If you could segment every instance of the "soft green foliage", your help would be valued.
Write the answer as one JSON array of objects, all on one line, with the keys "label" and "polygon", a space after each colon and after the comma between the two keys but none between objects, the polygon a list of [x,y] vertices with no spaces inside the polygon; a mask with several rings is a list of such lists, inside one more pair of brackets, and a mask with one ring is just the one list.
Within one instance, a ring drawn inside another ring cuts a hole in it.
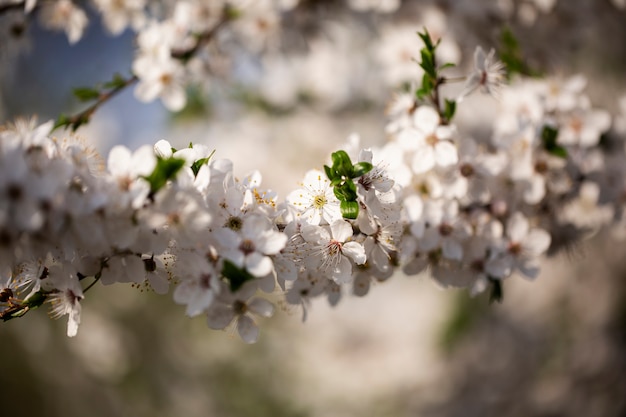
[{"label": "soft green foliage", "polygon": [[100,95],[100,91],[97,89],[89,87],[79,87],[73,89],[73,93],[75,97],[81,101],[89,101],[97,99]]},{"label": "soft green foliage", "polygon": [[439,96],[439,90],[440,85],[446,82],[446,78],[441,75],[441,71],[455,66],[453,63],[447,63],[437,66],[436,50],[440,42],[434,43],[427,30],[424,27],[424,33],[418,33],[424,44],[424,48],[421,49],[420,54],[421,59],[419,63],[420,67],[424,70],[421,86],[415,91],[416,97],[420,100],[428,99],[434,105],[440,116],[443,124],[448,124],[452,119],[456,110],[456,101],[445,99],[443,110],[441,107]]},{"label": "soft green foliage", "polygon": [[356,186],[353,180],[367,173],[373,168],[372,164],[365,162],[352,163],[348,154],[345,151],[341,150],[333,153],[331,157],[333,163],[332,167],[324,166],[325,172],[334,189],[334,194],[340,202],[340,208],[343,217],[349,219],[356,219],[359,211],[359,205],[357,201],[357,191]]},{"label": "soft green foliage", "polygon": [[545,150],[552,155],[562,158],[567,158],[567,150],[562,146],[557,143],[558,129],[549,125],[545,125],[542,130],[541,135],[541,140],[543,144]]},{"label": "soft green foliage", "polygon": [[487,306],[482,298],[471,298],[464,294],[457,294],[454,299],[452,310],[443,324],[441,330],[439,337],[439,346],[445,352],[450,352],[456,347],[463,337],[471,332],[473,326],[487,310]]},{"label": "soft green foliage", "polygon": [[509,28],[505,27],[502,31],[500,39],[501,45],[502,45],[499,51],[499,58],[505,65],[507,70],[506,75],[509,80],[513,75],[518,74],[536,77],[543,75],[540,72],[530,67],[523,58],[522,52],[517,39]]},{"label": "soft green foliage", "polygon": [[445,99],[444,118],[448,121],[452,120],[453,117],[456,111],[456,102],[453,100]]},{"label": "soft green foliage", "polygon": [[233,263],[227,259],[225,259],[222,271],[222,275],[225,277],[229,284],[230,289],[233,293],[240,289],[246,282],[250,281],[256,278],[244,269],[240,268]]},{"label": "soft green foliage", "polygon": [[168,158],[164,158],[157,156],[157,163],[152,173],[148,176],[144,177],[150,184],[150,195],[152,196],[166,185],[167,181],[173,179],[184,165],[185,160],[173,157]]}]

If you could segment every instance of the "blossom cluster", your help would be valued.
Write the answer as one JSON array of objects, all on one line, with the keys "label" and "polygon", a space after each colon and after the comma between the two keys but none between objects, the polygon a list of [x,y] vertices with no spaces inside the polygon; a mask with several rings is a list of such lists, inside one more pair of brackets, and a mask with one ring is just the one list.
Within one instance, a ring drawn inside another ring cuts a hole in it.
[{"label": "blossom cluster", "polygon": [[[49,301],[55,316],[69,314],[68,335],[76,334],[84,292],[99,280],[102,284],[125,283],[164,294],[173,286],[173,298],[192,316],[204,314],[211,329],[222,329],[234,325],[245,342],[254,342],[258,336],[257,317],[271,317],[275,295],[266,298],[258,294],[283,293],[287,303],[306,308],[312,297],[325,296],[334,306],[348,288],[358,297],[367,294],[372,283],[389,279],[399,267],[409,276],[428,268],[433,278],[443,286],[470,288],[472,293],[501,290],[502,281],[516,273],[533,280],[538,274],[540,256],[612,221],[620,200],[610,201],[603,196],[618,195],[622,181],[610,180],[601,138],[611,125],[609,113],[592,108],[584,92],[585,79],[577,77],[564,81],[521,80],[502,92],[501,107],[490,138],[479,140],[464,134],[429,105],[417,103],[414,94],[398,95],[391,105],[386,144],[376,149],[359,149],[358,136],[351,137],[342,156],[333,163],[359,167],[353,177],[333,179],[331,167],[309,170],[298,187],[281,202],[274,192],[261,188],[261,174],[256,171],[241,179],[235,178],[231,161],[216,158],[208,147],[196,144],[177,151],[165,140],[131,151],[120,145],[112,149],[105,164],[87,144],[70,135],[61,139],[50,133],[52,125],[20,121],[0,132],[1,226],[2,318],[14,318]],[[346,216],[340,184],[349,182],[358,211]]]},{"label": "blossom cluster", "polygon": [[[190,317],[204,315],[210,329],[234,327],[245,342],[252,343],[259,337],[258,318],[272,316],[276,300],[302,308],[304,319],[311,299],[324,296],[334,306],[347,291],[364,297],[374,283],[390,279],[397,270],[411,276],[426,270],[443,287],[468,288],[473,295],[489,290],[495,299],[501,297],[503,281],[516,273],[532,280],[538,276],[541,255],[561,249],[608,223],[623,231],[624,159],[623,144],[609,133],[613,122],[608,112],[593,108],[584,91],[587,82],[581,75],[567,80],[517,78],[505,89],[504,64],[477,47],[473,72],[467,76],[464,89],[453,99],[440,100],[441,69],[460,59],[457,44],[432,40],[428,32],[420,35],[427,48],[408,53],[403,41],[394,40],[397,50],[384,43],[379,54],[390,70],[382,76],[389,86],[422,79],[422,88],[397,94],[389,106],[384,146],[362,149],[357,135],[350,137],[343,150],[332,154],[331,165],[308,171],[297,188],[280,200],[277,194],[261,187],[262,177],[258,170],[237,179],[231,162],[200,143],[176,150],[165,140],[132,151],[123,146],[114,146],[105,162],[86,142],[55,128],[83,124],[100,103],[112,95],[98,90],[82,90],[82,96],[99,102],[80,117],[37,126],[35,121],[18,121],[0,130],[0,317],[7,321],[49,302],[54,317],[69,315],[67,335],[77,334],[82,300],[95,284],[129,283],[138,289],[171,294]],[[112,34],[119,34],[129,26],[138,32],[132,79],[115,79],[109,86],[116,92],[137,81],[135,95],[144,102],[160,98],[170,111],[185,107],[187,86],[219,68],[219,51],[207,46],[210,40],[243,45],[255,51],[269,49],[283,13],[295,9],[298,1],[190,1],[163,3],[159,20],[143,0],[117,2],[97,0],[95,4]],[[307,88],[333,108],[341,105],[348,94],[344,78],[319,76],[328,70],[348,76],[351,72],[325,43],[313,42],[311,57],[286,63],[271,55],[264,65],[277,68],[278,78],[259,86],[260,92],[272,104],[289,107]],[[24,3],[27,13],[38,7],[46,26],[65,30],[71,43],[79,40],[87,22],[85,12],[69,0]],[[471,135],[454,124],[455,109],[470,103],[476,90],[499,97],[499,107],[489,134]],[[388,13],[398,9],[399,1],[347,1],[350,8]],[[624,121],[617,118],[614,130],[619,132]],[[382,37],[395,38],[399,31],[390,31]],[[223,35],[226,25],[234,39]]]}]

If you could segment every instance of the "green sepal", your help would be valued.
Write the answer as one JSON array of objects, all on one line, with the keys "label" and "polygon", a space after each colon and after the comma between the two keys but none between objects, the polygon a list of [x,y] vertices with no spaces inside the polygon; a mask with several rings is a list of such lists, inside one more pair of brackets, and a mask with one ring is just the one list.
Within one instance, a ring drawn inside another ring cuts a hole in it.
[{"label": "green sepal", "polygon": [[445,99],[445,101],[444,116],[447,122],[450,122],[454,116],[456,109],[456,102],[453,100]]},{"label": "green sepal", "polygon": [[224,277],[228,282],[230,290],[234,293],[238,290],[247,282],[255,279],[256,278],[244,269],[240,268],[226,258],[223,263],[223,267],[221,272]]},{"label": "green sepal", "polygon": [[183,159],[173,157],[167,158],[163,158],[157,155],[157,163],[152,173],[148,176],[142,177],[150,183],[150,196],[154,196],[155,193],[166,185],[167,181],[173,179],[180,170],[185,165],[185,160]]},{"label": "green sepal", "polygon": [[557,143],[558,132],[560,131],[556,128],[545,124],[541,132],[541,138],[544,149],[550,154],[562,158],[567,158],[567,149]]},{"label": "green sepal", "polygon": [[336,184],[332,184],[336,179],[335,173],[332,169],[332,168],[326,165],[324,165],[324,170],[329,180],[331,180],[331,184],[334,185]]},{"label": "green sepal", "polygon": [[355,219],[358,217],[359,209],[359,203],[356,201],[341,201],[340,208],[343,218],[350,219]]},{"label": "green sepal", "polygon": [[208,164],[209,160],[210,160],[210,156],[208,157],[197,160],[192,164],[191,168],[194,174],[194,177],[197,176],[199,171],[203,165]]},{"label": "green sepal", "polygon": [[78,100],[83,101],[89,101],[98,99],[100,96],[100,91],[94,88],[88,87],[80,87],[72,89],[73,94]]},{"label": "green sepal", "polygon": [[332,154],[333,167],[332,168],[338,176],[343,176],[347,178],[353,178],[353,172],[352,163],[348,154],[344,150],[339,150]]},{"label": "green sepal", "polygon": [[371,163],[365,162],[359,162],[353,165],[353,177],[351,178],[356,178],[366,174],[367,173],[373,169],[373,165]]},{"label": "green sepal", "polygon": [[357,197],[357,191],[356,186],[352,180],[348,180],[341,185],[334,187],[334,193],[338,200],[343,201],[355,201]]}]

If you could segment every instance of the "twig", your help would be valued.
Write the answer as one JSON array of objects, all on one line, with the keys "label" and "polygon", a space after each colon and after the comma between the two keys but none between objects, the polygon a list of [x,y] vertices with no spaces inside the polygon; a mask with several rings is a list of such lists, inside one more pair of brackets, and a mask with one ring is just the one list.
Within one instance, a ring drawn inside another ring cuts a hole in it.
[{"label": "twig", "polygon": [[134,75],[127,79],[109,91],[100,94],[95,103],[94,103],[82,112],[70,117],[60,116],[53,129],[53,130],[63,126],[70,126],[73,132],[74,131],[83,124],[89,122],[90,118],[100,106],[108,101],[129,86],[137,82],[139,78]]}]

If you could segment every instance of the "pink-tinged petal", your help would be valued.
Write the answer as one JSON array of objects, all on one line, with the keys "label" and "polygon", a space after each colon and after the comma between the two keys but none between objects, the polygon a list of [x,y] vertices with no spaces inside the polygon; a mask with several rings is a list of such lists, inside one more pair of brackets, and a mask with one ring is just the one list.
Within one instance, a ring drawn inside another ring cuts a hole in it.
[{"label": "pink-tinged petal", "polygon": [[207,315],[207,323],[209,328],[216,330],[220,330],[226,328],[232,321],[235,317],[234,311],[231,306],[221,304],[213,306],[209,311]]},{"label": "pink-tinged petal", "polygon": [[342,249],[342,253],[347,256],[351,258],[357,265],[363,265],[366,261],[366,256],[364,248],[360,243],[352,241],[347,243],[343,244]]},{"label": "pink-tinged petal", "polygon": [[351,224],[344,220],[339,219],[341,220],[337,220],[330,225],[332,235],[334,240],[341,242],[345,242],[349,238],[353,236],[353,230]]},{"label": "pink-tinged petal", "polygon": [[273,264],[270,258],[261,254],[256,252],[250,254],[245,257],[245,267],[247,271],[251,274],[256,277],[262,277],[269,274],[273,271]]},{"label": "pink-tinged petal", "polygon": [[274,305],[269,301],[265,299],[254,297],[248,304],[248,309],[255,314],[259,316],[267,318],[272,316],[274,312]]},{"label": "pink-tinged petal", "polygon": [[458,161],[458,153],[455,145],[450,142],[446,141],[441,141],[436,144],[434,148],[435,158],[437,165],[443,167],[447,167],[456,164]]},{"label": "pink-tinged petal", "polygon": [[526,254],[530,256],[538,256],[544,253],[549,248],[551,241],[551,237],[549,233],[542,229],[532,229],[525,238],[523,242],[523,246]]},{"label": "pink-tinged petal", "polygon": [[240,316],[237,322],[237,330],[239,335],[244,342],[250,344],[254,343],[258,340],[259,334],[259,330],[253,319],[246,315],[242,315],[244,316]]},{"label": "pink-tinged petal", "polygon": [[528,233],[529,227],[528,221],[524,215],[516,211],[510,218],[507,223],[507,229],[506,233],[509,238],[512,242],[521,243]]}]

